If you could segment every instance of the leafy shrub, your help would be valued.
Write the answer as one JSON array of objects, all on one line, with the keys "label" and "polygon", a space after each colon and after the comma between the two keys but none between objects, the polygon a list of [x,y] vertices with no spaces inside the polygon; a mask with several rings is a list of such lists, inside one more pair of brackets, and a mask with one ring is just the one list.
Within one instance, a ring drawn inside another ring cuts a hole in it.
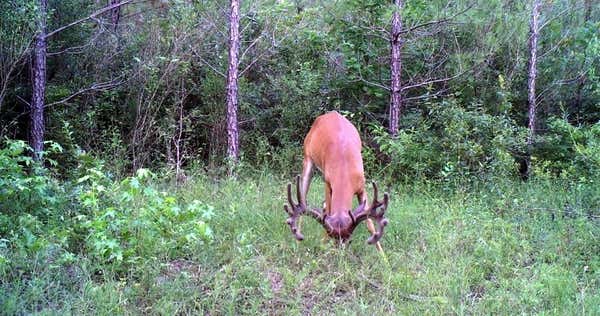
[{"label": "leafy shrub", "polygon": [[570,178],[579,178],[583,179],[588,178],[592,179],[598,175],[600,171],[600,122],[590,126],[574,126],[564,119],[558,118],[550,118],[548,125],[548,131],[542,136],[534,157],[536,162],[534,171],[539,176],[554,176],[558,175]]},{"label": "leafy shrub", "polygon": [[[64,180],[58,181],[49,170],[35,163],[27,154],[30,149],[23,141],[7,141],[5,147],[0,150],[0,271],[9,271],[14,257],[35,259],[35,254],[46,252],[49,248],[62,250],[58,254],[60,262],[73,261],[77,253],[86,256],[101,265],[109,265],[118,271],[144,260],[151,260],[164,255],[178,257],[197,252],[205,245],[211,242],[213,237],[209,222],[214,212],[213,207],[196,200],[189,203],[181,203],[175,196],[159,190],[149,184],[155,177],[149,170],[139,169],[135,176],[117,182],[109,177],[97,161],[94,167],[72,173],[83,175],[74,181]],[[83,155],[81,166],[89,166],[88,157]]]},{"label": "leafy shrub", "polygon": [[[0,149],[0,211],[5,215],[11,215],[25,213],[37,215],[47,214],[55,207],[57,200],[56,196],[59,190],[56,182],[49,176],[47,171],[37,164],[33,160],[28,154],[31,150],[25,142],[20,140],[14,141],[10,140],[5,143],[4,148]],[[50,148],[57,148],[57,145]]]},{"label": "leafy shrub", "polygon": [[517,170],[514,154],[520,152],[524,137],[523,131],[506,115],[493,115],[486,113],[478,104],[468,109],[458,106],[453,99],[427,105],[428,112],[416,118],[412,128],[400,130],[398,136],[392,139],[382,126],[374,126],[372,130],[375,140],[383,153],[387,155],[390,161],[387,167],[395,176],[401,175],[408,178],[419,177],[432,177],[438,179],[452,179],[458,177],[467,177],[508,176],[515,175]]},{"label": "leafy shrub", "polygon": [[180,204],[174,196],[149,186],[149,181],[156,177],[147,169],[139,169],[134,177],[129,177],[118,183],[112,183],[100,170],[90,169],[87,175],[77,180],[81,187],[78,200],[85,210],[75,218],[78,226],[85,234],[85,248],[93,257],[105,263],[122,264],[133,264],[156,257],[160,254],[167,254],[172,257],[193,253],[201,246],[211,242],[213,237],[211,229],[207,223],[213,215],[213,207],[196,200],[186,205]]},{"label": "leafy shrub", "polygon": [[[61,249],[66,244],[65,233],[69,227],[57,227],[51,224],[64,219],[63,207],[68,203],[66,191],[52,175],[51,171],[43,167],[29,156],[31,149],[24,141],[7,139],[0,150],[0,274],[9,271],[15,256],[34,256],[45,251],[49,247],[55,244],[57,249]],[[58,144],[51,142],[46,142],[48,152],[43,153],[43,155],[60,152],[61,148]],[[55,161],[46,158],[46,161],[52,165],[56,165]]]}]

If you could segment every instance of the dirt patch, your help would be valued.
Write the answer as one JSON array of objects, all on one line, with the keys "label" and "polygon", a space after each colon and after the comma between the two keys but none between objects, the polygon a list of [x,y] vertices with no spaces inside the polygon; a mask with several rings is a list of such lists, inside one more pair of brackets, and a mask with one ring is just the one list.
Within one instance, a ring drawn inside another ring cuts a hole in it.
[{"label": "dirt patch", "polygon": [[157,278],[157,283],[160,284],[176,279],[179,275],[184,275],[190,278],[195,281],[199,281],[202,277],[203,273],[199,264],[195,262],[188,260],[181,259],[177,259],[170,262],[165,265],[162,270],[160,275]]},{"label": "dirt patch", "polygon": [[283,275],[276,271],[270,270],[266,270],[266,277],[269,283],[272,295],[265,303],[262,307],[262,314],[269,315],[287,315],[286,311],[287,305],[286,301],[282,295],[285,296],[286,295],[282,293],[284,289],[284,284]]},{"label": "dirt patch", "polygon": [[319,300],[318,292],[314,291],[311,278],[307,276],[298,287],[303,291],[302,299],[303,309],[302,315],[312,315],[312,310]]},{"label": "dirt patch", "polygon": [[486,288],[482,285],[474,285],[470,287],[470,291],[466,296],[467,300],[473,302],[481,300],[485,294],[486,290]]},{"label": "dirt patch", "polygon": [[279,293],[283,287],[283,278],[281,274],[275,271],[268,271],[267,276],[270,282],[272,292],[275,294]]}]

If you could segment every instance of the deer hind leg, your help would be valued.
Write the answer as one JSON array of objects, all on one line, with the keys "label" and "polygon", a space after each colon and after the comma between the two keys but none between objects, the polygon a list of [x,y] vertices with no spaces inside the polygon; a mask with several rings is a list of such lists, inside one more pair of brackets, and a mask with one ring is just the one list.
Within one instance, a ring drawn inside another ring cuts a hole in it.
[{"label": "deer hind leg", "polygon": [[[365,203],[366,207],[368,207],[368,201],[366,192],[363,190],[357,194],[358,202],[359,203]],[[367,218],[366,221],[367,228],[371,234],[372,235],[376,234],[376,230],[372,220],[369,218]],[[379,241],[375,244],[377,250],[383,254],[383,250],[381,245]]]}]

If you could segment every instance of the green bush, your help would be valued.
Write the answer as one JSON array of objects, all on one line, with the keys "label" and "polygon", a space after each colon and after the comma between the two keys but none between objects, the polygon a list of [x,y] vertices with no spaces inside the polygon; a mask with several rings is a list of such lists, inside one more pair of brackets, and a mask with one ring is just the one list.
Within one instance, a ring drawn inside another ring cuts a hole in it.
[{"label": "green bush", "polygon": [[550,118],[548,125],[548,131],[540,138],[540,142],[534,154],[535,164],[535,171],[538,176],[560,176],[575,179],[595,179],[600,172],[600,122],[590,126],[574,126],[564,119],[558,118]]},{"label": "green bush", "polygon": [[147,169],[139,169],[134,177],[129,177],[118,183],[112,183],[100,170],[90,169],[88,175],[77,180],[81,187],[78,200],[84,211],[76,217],[76,226],[84,232],[85,251],[101,262],[114,264],[118,267],[138,263],[142,260],[156,259],[161,254],[166,254],[170,257],[178,257],[199,251],[200,247],[211,242],[213,235],[208,223],[213,214],[213,207],[196,200],[184,205],[172,195],[154,188],[148,183],[156,177]]},{"label": "green bush", "polygon": [[31,151],[28,145],[23,141],[19,140],[15,141],[10,140],[5,143],[4,148],[0,149],[0,209],[2,214],[6,216],[24,213],[28,213],[36,215],[41,215],[48,214],[54,207],[57,201],[56,195],[59,188],[54,180],[48,176],[48,171],[42,168],[28,155]]},{"label": "green bush", "polygon": [[[53,247],[63,250],[65,256],[73,258],[74,254],[79,254],[92,260],[100,265],[109,265],[118,272],[144,260],[156,259],[160,254],[175,257],[198,252],[214,238],[209,223],[214,211],[213,207],[196,200],[183,204],[176,197],[149,184],[157,178],[147,169],[139,169],[135,175],[118,182],[110,178],[100,165],[72,173],[83,175],[74,181],[63,180],[59,183],[48,170],[35,163],[27,154],[29,149],[23,141],[8,141],[0,154],[0,271],[9,271],[15,254],[34,254]],[[80,165],[90,165],[84,161]]]},{"label": "green bush", "polygon": [[373,126],[372,131],[381,151],[389,157],[389,163],[386,168],[396,177],[415,178],[425,177],[449,180],[459,178],[484,178],[491,175],[500,177],[515,176],[517,172],[515,154],[521,152],[524,132],[506,115],[492,115],[487,113],[477,104],[467,109],[458,105],[452,98],[438,103],[427,104],[428,111],[411,122],[412,128],[400,130],[397,137],[392,138],[382,126]]},{"label": "green bush", "polygon": [[[21,256],[34,257],[52,247],[60,249],[65,245],[68,238],[64,238],[69,227],[59,227],[52,224],[64,219],[63,207],[68,204],[68,197],[66,191],[52,175],[51,171],[43,167],[29,156],[31,149],[24,141],[6,140],[0,151],[0,274],[11,270],[16,265],[24,265],[20,260],[13,260]],[[61,148],[58,144],[51,142],[45,142],[49,151],[42,155],[59,152]],[[56,165],[55,161],[45,158],[49,164]],[[58,258],[64,258],[61,253]]]}]

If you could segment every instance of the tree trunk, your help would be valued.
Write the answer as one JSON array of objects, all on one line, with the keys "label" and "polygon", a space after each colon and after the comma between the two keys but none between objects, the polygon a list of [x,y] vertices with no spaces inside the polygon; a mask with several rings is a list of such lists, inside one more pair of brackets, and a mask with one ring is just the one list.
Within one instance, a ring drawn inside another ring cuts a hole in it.
[{"label": "tree trunk", "polygon": [[227,79],[227,97],[226,101],[227,107],[227,140],[228,144],[227,153],[229,162],[235,164],[239,156],[239,139],[237,114],[238,100],[238,86],[237,82],[238,78],[238,58],[240,42],[239,26],[240,16],[239,0],[231,0],[229,44],[229,63]]},{"label": "tree trunk", "polygon": [[584,0],[584,20],[585,22],[589,21],[591,17],[592,7],[592,0]]},{"label": "tree trunk", "polygon": [[533,0],[532,12],[530,22],[530,32],[529,43],[530,57],[528,67],[528,128],[527,147],[528,151],[527,164],[527,176],[529,176],[531,171],[531,157],[535,135],[536,119],[536,94],[535,90],[537,71],[537,55],[539,31],[540,0]]},{"label": "tree trunk", "polygon": [[397,136],[399,127],[399,119],[402,109],[401,82],[400,78],[401,74],[401,56],[402,40],[400,36],[402,29],[402,21],[400,13],[402,8],[402,0],[395,0],[394,3],[396,7],[393,13],[391,29],[390,35],[391,55],[390,67],[391,71],[390,109],[389,116],[389,131],[392,136]]},{"label": "tree trunk", "polygon": [[[111,22],[113,29],[113,31],[116,31],[119,23],[120,17],[120,12],[121,6],[115,6],[111,11]],[[119,3],[122,0],[109,0],[109,6],[113,6]]]},{"label": "tree trunk", "polygon": [[[571,111],[571,113],[576,113],[576,117],[575,121],[579,124],[583,100],[583,91],[585,87],[586,83],[586,74],[584,73],[578,80],[576,94]],[[584,0],[584,21],[583,25],[585,27],[590,19],[591,15],[591,8],[592,10],[591,0]],[[587,55],[584,51],[584,59],[587,59]],[[585,67],[585,60],[582,66]]]},{"label": "tree trunk", "polygon": [[47,53],[46,30],[47,6],[47,0],[39,0],[38,32],[35,37],[33,58],[32,63],[32,99],[30,105],[30,145],[33,150],[33,157],[36,161],[40,161],[42,157],[44,138],[44,111],[46,83],[46,57]]}]

